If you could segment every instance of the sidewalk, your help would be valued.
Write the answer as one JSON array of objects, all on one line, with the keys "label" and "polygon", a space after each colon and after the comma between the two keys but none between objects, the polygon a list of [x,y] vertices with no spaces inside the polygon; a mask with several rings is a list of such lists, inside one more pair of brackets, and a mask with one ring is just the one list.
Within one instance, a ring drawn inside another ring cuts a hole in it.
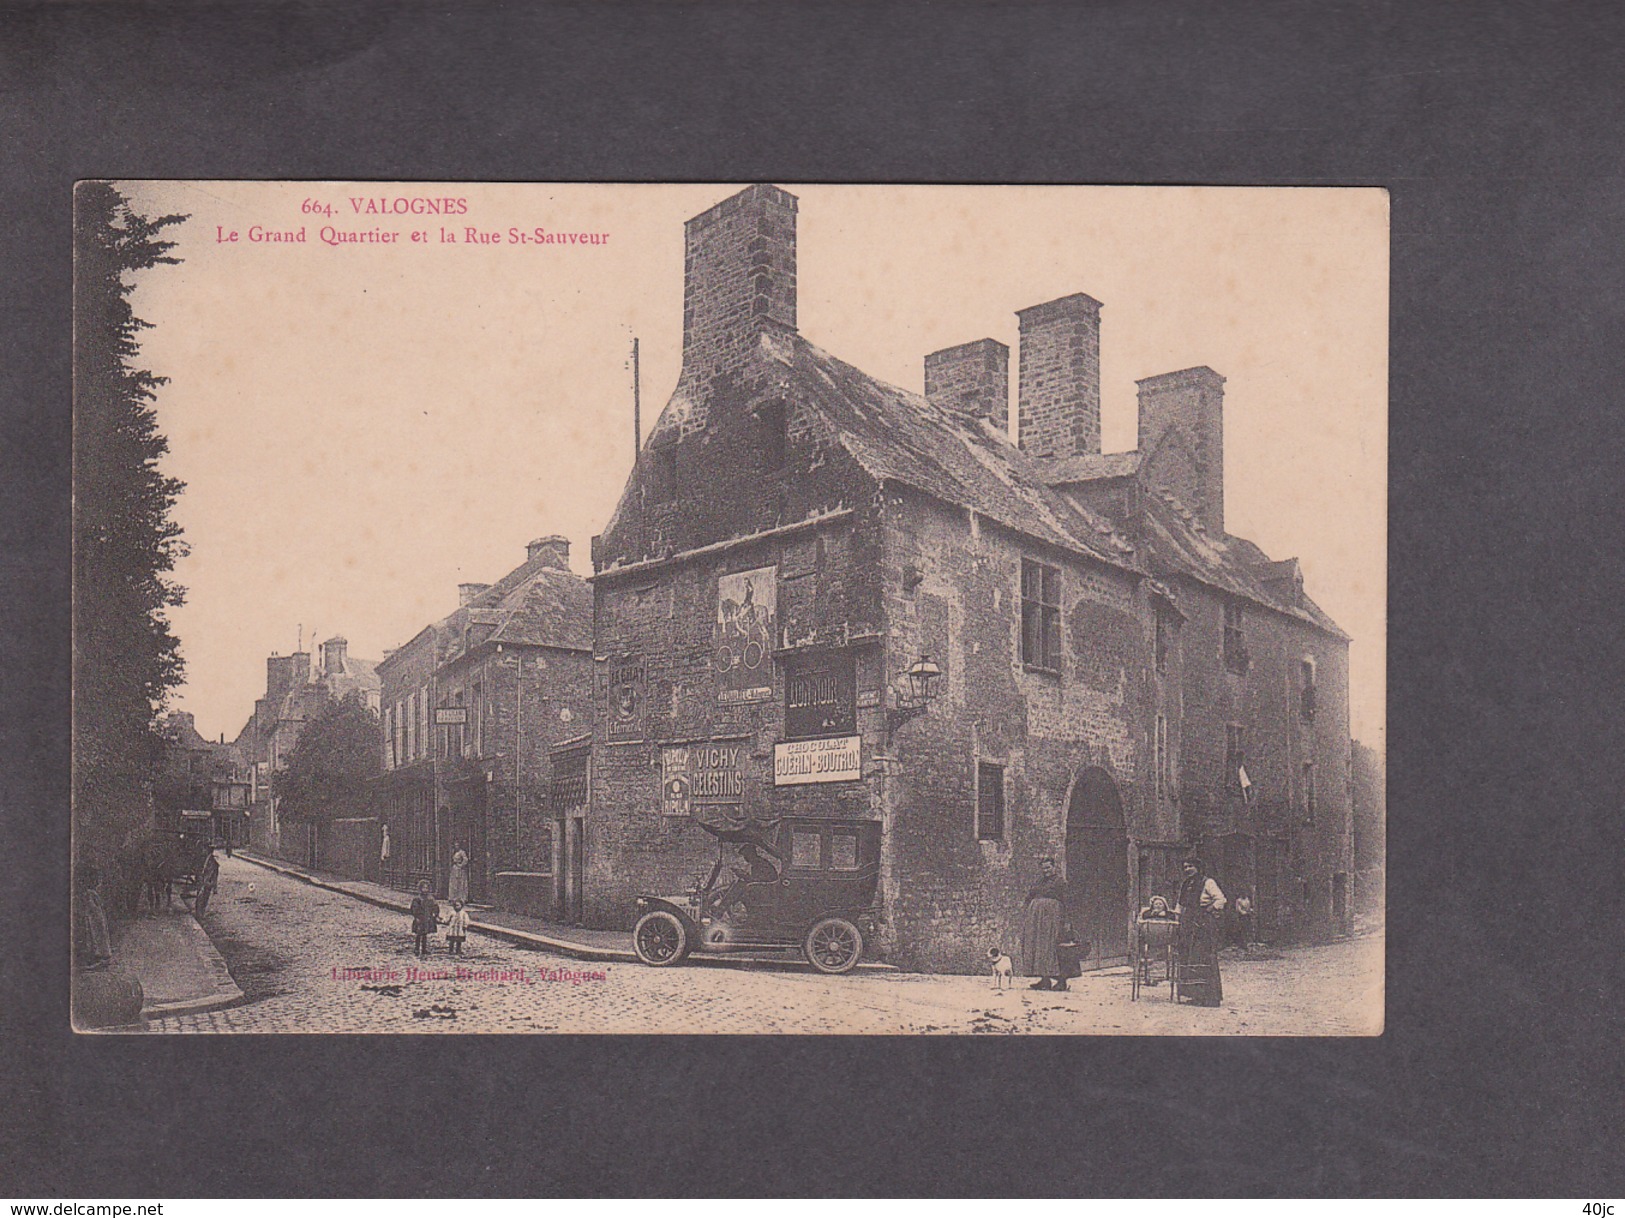
[{"label": "sidewalk", "polygon": [[143,1017],[148,1019],[213,1010],[239,1002],[244,998],[223,959],[193,915],[178,904],[157,913],[146,913],[118,929],[114,950],[117,965],[138,977],[144,994]]},{"label": "sidewalk", "polygon": [[[563,926],[518,914],[492,909],[471,908],[470,928],[494,938],[524,946],[533,947],[584,960],[637,963],[629,931],[606,931]],[[331,877],[281,860],[273,860],[239,848],[234,855],[248,862],[319,887],[350,896],[367,903],[404,914],[410,914],[410,895],[377,883]],[[797,958],[788,960],[785,956],[737,953],[726,956],[691,955],[689,965],[712,966],[763,966],[812,968]],[[858,964],[858,970],[894,972],[893,965],[867,961]]]}]

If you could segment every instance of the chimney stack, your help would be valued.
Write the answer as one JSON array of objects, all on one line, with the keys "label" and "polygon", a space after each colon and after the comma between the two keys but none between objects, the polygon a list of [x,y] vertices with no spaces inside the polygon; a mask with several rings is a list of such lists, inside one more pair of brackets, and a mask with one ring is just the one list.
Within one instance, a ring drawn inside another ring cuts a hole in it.
[{"label": "chimney stack", "polygon": [[347,649],[347,640],[342,636],[335,635],[321,645],[321,670],[323,676],[335,675],[344,673]]},{"label": "chimney stack", "polygon": [[1001,433],[1008,431],[1008,375],[1009,347],[993,339],[986,338],[931,353],[925,357],[925,396],[943,407],[990,420]]},{"label": "chimney stack", "polygon": [[1194,460],[1194,502],[1186,503],[1209,534],[1224,536],[1223,386],[1226,379],[1205,365],[1138,380],[1138,448],[1149,458],[1170,431],[1179,431]]},{"label": "chimney stack", "polygon": [[279,701],[299,680],[298,660],[300,652],[289,656],[271,655],[266,662],[266,699],[273,702]]},{"label": "chimney stack", "polygon": [[492,586],[488,583],[467,582],[458,584],[459,602],[459,607],[466,607]]},{"label": "chimney stack", "polygon": [[754,350],[760,333],[770,328],[796,331],[796,197],[770,184],[753,185],[686,222],[685,243],[683,374],[706,379],[741,366]]},{"label": "chimney stack", "polygon": [[541,562],[545,567],[562,570],[569,570],[570,539],[561,535],[550,535],[530,541],[527,546],[527,563]]},{"label": "chimney stack", "polygon": [[1036,457],[1060,457],[1101,452],[1100,394],[1100,302],[1085,294],[1079,293],[1017,311],[1020,333],[1018,381],[1018,441],[1021,448]]}]

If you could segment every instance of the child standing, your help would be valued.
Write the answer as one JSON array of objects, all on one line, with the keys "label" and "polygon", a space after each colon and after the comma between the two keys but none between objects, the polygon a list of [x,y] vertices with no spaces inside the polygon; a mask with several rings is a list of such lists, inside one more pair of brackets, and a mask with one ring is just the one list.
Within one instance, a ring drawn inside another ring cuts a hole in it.
[{"label": "child standing", "polygon": [[462,956],[464,943],[470,918],[461,900],[453,900],[451,913],[444,923],[447,928],[448,943],[450,954]]},{"label": "child standing", "polygon": [[419,882],[418,891],[411,904],[412,932],[414,936],[414,952],[421,957],[428,954],[428,936],[434,933],[439,923],[439,905],[430,894],[428,881]]}]

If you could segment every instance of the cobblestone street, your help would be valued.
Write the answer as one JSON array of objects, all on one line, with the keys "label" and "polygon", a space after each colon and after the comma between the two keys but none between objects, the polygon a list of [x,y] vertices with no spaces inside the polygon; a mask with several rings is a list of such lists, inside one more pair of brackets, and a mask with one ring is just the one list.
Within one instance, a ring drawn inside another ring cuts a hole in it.
[{"label": "cobblestone street", "polygon": [[998,1033],[1347,1035],[1381,1031],[1382,940],[1373,936],[1263,959],[1225,961],[1225,1007],[1210,1010],[1171,1005],[1162,986],[1143,991],[1140,1003],[1130,1003],[1126,969],[1083,977],[1065,994],[991,990],[988,978],[871,973],[835,977],[785,970],[703,967],[664,968],[580,961],[472,934],[463,958],[448,956],[443,935],[426,961],[413,956],[406,917],[238,860],[222,859],[220,889],[202,921],[246,998],[230,1009],[152,1021],[154,1032],[369,1032]]}]

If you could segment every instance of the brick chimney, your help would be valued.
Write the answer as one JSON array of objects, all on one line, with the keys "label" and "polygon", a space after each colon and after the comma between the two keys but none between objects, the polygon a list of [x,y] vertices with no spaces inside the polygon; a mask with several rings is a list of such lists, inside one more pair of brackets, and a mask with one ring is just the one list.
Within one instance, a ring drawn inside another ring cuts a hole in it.
[{"label": "brick chimney", "polygon": [[924,391],[926,397],[944,407],[987,419],[1002,433],[1008,429],[1008,377],[1009,347],[993,339],[985,338],[932,353],[925,357]]},{"label": "brick chimney", "polygon": [[755,184],[688,221],[685,227],[685,261],[683,371],[685,377],[708,378],[741,365],[754,349],[759,335],[767,328],[796,331],[796,197],[770,184]]},{"label": "brick chimney", "polygon": [[546,567],[568,571],[570,544],[568,537],[560,535],[550,535],[530,541],[527,546],[527,563],[541,563]]},{"label": "brick chimney", "polygon": [[1171,430],[1179,429],[1195,461],[1195,502],[1186,503],[1210,534],[1224,536],[1223,377],[1205,365],[1150,377],[1138,381],[1138,448],[1149,456]]},{"label": "brick chimney", "polygon": [[299,653],[289,656],[271,655],[266,662],[266,701],[278,702],[296,683],[302,682],[303,672],[298,668]]},{"label": "brick chimney", "polygon": [[1079,293],[1017,311],[1020,333],[1018,381],[1018,441],[1021,448],[1035,456],[1061,457],[1101,451],[1099,352],[1101,302]]},{"label": "brick chimney", "polygon": [[489,589],[492,585],[488,583],[467,582],[458,584],[459,607],[465,607]]},{"label": "brick chimney", "polygon": [[323,676],[337,675],[344,673],[347,650],[347,639],[337,635],[321,644],[321,671]]}]

